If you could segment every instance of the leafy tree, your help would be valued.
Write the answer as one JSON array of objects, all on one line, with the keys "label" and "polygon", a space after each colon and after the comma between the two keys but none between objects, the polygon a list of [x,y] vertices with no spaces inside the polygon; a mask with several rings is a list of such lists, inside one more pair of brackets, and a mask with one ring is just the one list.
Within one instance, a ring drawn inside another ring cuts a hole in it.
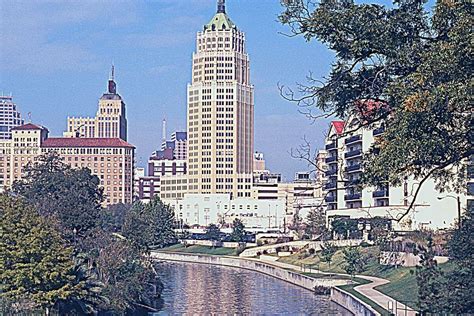
[{"label": "leafy tree", "polygon": [[317,209],[313,209],[308,213],[307,218],[306,233],[310,236],[319,236],[320,239],[323,240],[327,238],[326,218],[325,213],[321,208]]},{"label": "leafy tree", "polygon": [[332,231],[336,234],[345,238],[360,238],[361,236],[360,232],[358,228],[358,223],[356,219],[344,218],[336,218],[331,222]]},{"label": "leafy tree", "polygon": [[220,236],[220,231],[216,224],[210,224],[206,229],[206,230],[205,234],[207,239],[214,241],[215,241],[219,240]]},{"label": "leafy tree", "polygon": [[35,210],[20,199],[9,197],[5,195],[0,195],[0,277],[2,281],[0,285],[0,298],[5,298],[17,301],[31,301],[35,305],[45,309],[48,315],[51,308],[62,300],[67,300],[79,296],[83,285],[75,283],[74,266],[72,258],[72,249],[66,246],[66,242],[46,220],[38,215]]},{"label": "leafy tree", "polygon": [[158,197],[157,197],[147,204],[136,202],[125,216],[125,221],[122,229],[124,236],[130,239],[135,246],[142,250],[148,250],[154,247],[162,248],[177,242],[177,236],[174,230],[174,224],[175,218],[173,210],[168,205],[164,205]]},{"label": "leafy tree", "polygon": [[101,203],[103,199],[103,190],[99,187],[100,181],[96,176],[92,175],[90,169],[73,169],[64,163],[57,153],[52,152],[38,157],[36,162],[28,164],[25,169],[26,176],[20,181],[15,182],[12,187],[13,192],[23,197],[37,209],[41,215],[49,217],[57,223],[62,235],[72,242],[77,238],[82,239],[100,224]]},{"label": "leafy tree", "polygon": [[245,234],[245,227],[241,220],[237,218],[235,218],[233,222],[232,227],[231,240],[235,242],[242,242],[244,238]]},{"label": "leafy tree", "polygon": [[359,273],[363,272],[366,268],[367,261],[366,259],[362,254],[359,247],[346,247],[343,251],[344,259],[346,263],[344,267],[345,272],[353,277],[355,273]]},{"label": "leafy tree", "polygon": [[119,204],[110,205],[105,209],[101,212],[101,227],[105,230],[109,231],[120,232],[125,220],[125,216],[130,209],[131,205],[119,203]]},{"label": "leafy tree", "polygon": [[330,269],[332,259],[337,250],[337,248],[332,244],[327,242],[322,245],[321,246],[321,251],[320,255],[321,261],[329,263],[328,264]]},{"label": "leafy tree", "polygon": [[308,84],[300,85],[298,91],[282,89],[283,95],[308,110],[310,116],[313,110],[323,112],[322,116],[336,116],[342,119],[352,118],[353,125],[345,130],[346,135],[361,128],[383,127],[386,131],[378,139],[364,161],[364,172],[360,184],[364,186],[378,185],[388,181],[393,185],[400,185],[407,178],[413,177],[420,183],[406,211],[398,220],[406,216],[414,205],[422,184],[430,178],[434,179],[439,190],[465,190],[467,177],[466,166],[462,163],[474,153],[472,144],[473,130],[472,70],[473,14],[471,2],[459,0],[437,0],[433,8],[425,4],[426,0],[394,1],[393,6],[385,6],[377,4],[357,4],[352,0],[324,0],[319,2],[302,0],[281,0],[284,10],[280,17],[281,22],[289,26],[293,35],[302,35],[307,40],[317,39],[335,52],[336,59],[326,80],[322,82],[316,78],[310,78]]}]

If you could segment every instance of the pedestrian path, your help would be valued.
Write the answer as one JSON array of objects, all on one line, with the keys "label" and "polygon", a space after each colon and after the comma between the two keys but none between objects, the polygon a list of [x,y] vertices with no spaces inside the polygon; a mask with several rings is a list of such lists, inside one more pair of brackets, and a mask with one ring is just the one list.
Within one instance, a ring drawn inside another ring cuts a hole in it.
[{"label": "pedestrian path", "polygon": [[[371,276],[359,275],[355,276],[372,282],[354,287],[354,290],[365,296],[379,305],[386,310],[390,310],[394,315],[401,316],[413,316],[417,315],[416,311],[402,303],[376,290],[375,287],[391,282],[385,279]],[[298,271],[310,273],[321,274],[339,275],[347,277],[347,274],[323,272],[319,270],[307,268],[295,265],[272,260],[267,260],[271,258],[262,255],[260,261],[272,262],[270,263],[285,269],[292,269]]]}]

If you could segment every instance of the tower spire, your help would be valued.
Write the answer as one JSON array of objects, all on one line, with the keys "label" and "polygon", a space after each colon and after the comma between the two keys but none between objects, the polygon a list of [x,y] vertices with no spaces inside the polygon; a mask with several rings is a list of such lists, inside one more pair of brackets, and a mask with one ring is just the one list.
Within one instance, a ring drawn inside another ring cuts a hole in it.
[{"label": "tower spire", "polygon": [[225,0],[218,0],[217,5],[217,13],[226,13],[225,4]]},{"label": "tower spire", "polygon": [[111,94],[116,94],[116,84],[114,79],[115,75],[115,68],[113,64],[112,65],[111,70],[110,77],[108,81],[108,93]]}]

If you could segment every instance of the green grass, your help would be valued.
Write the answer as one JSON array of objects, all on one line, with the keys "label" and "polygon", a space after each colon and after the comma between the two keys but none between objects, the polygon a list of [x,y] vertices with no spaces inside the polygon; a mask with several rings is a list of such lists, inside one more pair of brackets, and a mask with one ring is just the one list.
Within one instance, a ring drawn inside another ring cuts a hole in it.
[{"label": "green grass", "polygon": [[366,280],[362,279],[363,283],[343,285],[337,287],[351,294],[362,301],[370,306],[382,315],[388,315],[388,314],[387,310],[386,310],[376,303],[365,296],[356,291],[354,288],[355,287],[361,284],[366,284],[371,282]]},{"label": "green grass", "polygon": [[211,255],[224,255],[233,256],[237,255],[237,248],[211,247],[198,245],[194,245],[186,247],[180,244],[177,245],[174,245],[169,247],[163,248],[162,251],[178,252],[185,253],[191,253]]},{"label": "green grass", "polygon": [[[362,252],[366,255],[370,257],[365,271],[360,274],[364,275],[380,277],[389,280],[390,283],[376,287],[377,290],[415,309],[417,308],[417,291],[418,291],[415,273],[415,268],[401,267],[396,268],[392,266],[386,266],[378,264],[378,257],[379,249],[375,246],[362,248]],[[281,257],[278,261],[301,266],[303,264],[308,267],[326,272],[341,273],[345,273],[344,268],[345,263],[342,250],[338,250],[334,255],[331,265],[321,261],[317,253],[314,255],[303,258],[299,253],[288,257]],[[446,271],[452,269],[452,264],[448,262],[439,266]],[[358,296],[352,285],[352,294]],[[349,285],[348,288],[351,289],[351,285]]]}]

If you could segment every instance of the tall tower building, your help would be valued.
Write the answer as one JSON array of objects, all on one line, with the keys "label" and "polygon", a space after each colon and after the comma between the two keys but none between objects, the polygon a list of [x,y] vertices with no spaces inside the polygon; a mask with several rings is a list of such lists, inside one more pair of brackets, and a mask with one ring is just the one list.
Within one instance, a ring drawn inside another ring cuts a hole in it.
[{"label": "tall tower building", "polygon": [[4,96],[0,95],[0,139],[12,139],[11,129],[24,124],[24,122],[19,111],[17,110],[16,105],[13,101],[12,96]]},{"label": "tall tower building", "polygon": [[188,107],[187,115],[188,137],[188,189],[190,193],[206,194],[223,193],[229,193],[234,197],[250,197],[253,165],[254,131],[254,87],[250,84],[249,67],[249,59],[245,46],[245,36],[230,19],[226,13],[225,0],[219,0],[216,13],[209,23],[204,26],[203,30],[197,33],[196,51],[193,55],[192,82],[188,87]]},{"label": "tall tower building", "polygon": [[122,98],[118,93],[114,76],[114,66],[112,66],[111,74],[108,81],[107,90],[100,98],[96,117],[68,117],[68,125],[67,130],[64,134],[65,137],[96,138],[119,138],[126,141],[127,139],[127,129],[126,106]]}]

